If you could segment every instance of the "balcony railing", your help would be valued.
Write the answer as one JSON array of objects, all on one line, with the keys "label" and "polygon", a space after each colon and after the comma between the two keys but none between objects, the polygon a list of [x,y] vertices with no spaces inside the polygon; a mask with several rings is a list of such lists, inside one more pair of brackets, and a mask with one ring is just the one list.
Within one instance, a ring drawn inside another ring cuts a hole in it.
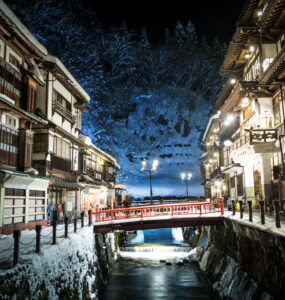
[{"label": "balcony railing", "polygon": [[53,100],[52,107],[53,112],[57,112],[69,121],[74,124],[76,119],[75,118],[69,110],[65,108],[62,104],[57,101]]},{"label": "balcony railing", "polygon": [[71,160],[66,159],[53,155],[51,155],[51,168],[54,169],[55,169],[70,173],[71,171]]},{"label": "balcony railing", "polygon": [[220,167],[217,167],[212,173],[211,172],[209,176],[210,178],[211,179],[212,179],[216,177],[217,176],[221,175],[222,174],[221,171]]},{"label": "balcony railing", "polygon": [[253,129],[251,130],[250,131],[250,145],[263,143],[274,142],[277,138],[277,129]]},{"label": "balcony railing", "polygon": [[87,174],[95,180],[97,181],[101,181],[102,179],[102,174],[101,172],[96,170],[97,169],[89,168],[87,170]]}]

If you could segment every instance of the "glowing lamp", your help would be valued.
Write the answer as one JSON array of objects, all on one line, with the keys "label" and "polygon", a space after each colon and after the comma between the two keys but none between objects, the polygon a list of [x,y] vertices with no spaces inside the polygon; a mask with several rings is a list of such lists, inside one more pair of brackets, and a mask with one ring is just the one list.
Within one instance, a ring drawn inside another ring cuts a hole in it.
[{"label": "glowing lamp", "polygon": [[236,79],[234,78],[233,77],[230,81],[231,84],[235,84],[236,83]]},{"label": "glowing lamp", "polygon": [[224,142],[224,146],[229,147],[232,145],[232,141],[228,140],[225,140]]},{"label": "glowing lamp", "polygon": [[250,52],[254,52],[255,48],[254,46],[250,46],[249,48]]}]

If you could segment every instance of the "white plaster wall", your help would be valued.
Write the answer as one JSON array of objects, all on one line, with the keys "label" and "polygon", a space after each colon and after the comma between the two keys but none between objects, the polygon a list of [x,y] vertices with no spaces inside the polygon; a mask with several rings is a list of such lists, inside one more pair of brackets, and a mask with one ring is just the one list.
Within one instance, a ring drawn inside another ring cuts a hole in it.
[{"label": "white plaster wall", "polygon": [[5,46],[4,42],[0,39],[0,58],[1,56],[4,60],[4,50]]}]

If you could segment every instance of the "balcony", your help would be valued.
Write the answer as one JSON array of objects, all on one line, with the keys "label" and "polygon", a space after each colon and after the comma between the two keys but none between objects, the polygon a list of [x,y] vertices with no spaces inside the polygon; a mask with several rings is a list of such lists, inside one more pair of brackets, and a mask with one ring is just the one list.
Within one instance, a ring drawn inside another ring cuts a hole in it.
[{"label": "balcony", "polygon": [[222,175],[221,168],[219,167],[217,167],[214,171],[209,174],[210,179],[212,180],[214,178]]},{"label": "balcony", "polygon": [[102,179],[102,174],[101,172],[96,170],[97,169],[89,168],[87,170],[87,174],[95,180],[97,181],[101,181]]},{"label": "balcony", "polygon": [[71,171],[71,160],[66,159],[53,155],[51,155],[51,169],[55,169],[70,173]]},{"label": "balcony", "polygon": [[53,113],[56,112],[61,115],[67,120],[74,124],[76,120],[75,118],[69,110],[64,107],[61,103],[53,99],[52,106]]},{"label": "balcony", "polygon": [[274,142],[277,138],[277,129],[253,129],[249,131],[250,133],[250,144],[253,145],[257,144],[264,143]]},{"label": "balcony", "polygon": [[0,164],[3,164],[9,166],[15,167],[17,166],[18,154],[18,132],[7,127],[3,125],[0,125]]}]

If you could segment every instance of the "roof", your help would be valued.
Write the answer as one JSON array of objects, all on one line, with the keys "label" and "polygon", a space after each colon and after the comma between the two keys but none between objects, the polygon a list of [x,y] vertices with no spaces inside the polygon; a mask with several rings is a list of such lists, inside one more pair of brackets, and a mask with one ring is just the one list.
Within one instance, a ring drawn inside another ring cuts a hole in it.
[{"label": "roof", "polygon": [[49,54],[44,57],[44,58],[47,63],[57,67],[55,71],[59,71],[60,75],[64,76],[67,80],[66,83],[70,86],[68,87],[72,89],[78,94],[77,96],[84,100],[86,102],[90,102],[90,97],[81,86],[74,78],[64,65],[59,58],[56,57]]},{"label": "roof", "polygon": [[47,50],[34,36],[18,18],[2,0],[0,0],[0,14],[6,17],[13,26],[22,37],[23,38],[29,41],[41,54],[46,55],[47,55]]},{"label": "roof", "polygon": [[47,124],[49,123],[45,120],[31,113],[26,111],[12,103],[14,101],[5,95],[0,93],[0,101],[4,103],[20,113],[23,114],[28,117],[36,121],[40,123]]},{"label": "roof", "polygon": [[46,177],[40,176],[26,172],[23,172],[11,170],[0,168],[0,172],[11,175],[18,176],[26,177],[37,178],[50,181],[50,180],[51,179]]},{"label": "roof", "polygon": [[215,114],[215,115],[211,117],[208,123],[202,139],[203,143],[204,142],[207,136],[212,124],[214,121],[219,119],[220,118],[219,114]]},{"label": "roof", "polygon": [[90,137],[81,133],[80,134],[79,139],[83,142],[88,146],[91,147],[98,152],[109,159],[113,162],[116,168],[120,169],[120,166],[115,158],[106,152],[99,148],[95,146],[92,142]]}]

